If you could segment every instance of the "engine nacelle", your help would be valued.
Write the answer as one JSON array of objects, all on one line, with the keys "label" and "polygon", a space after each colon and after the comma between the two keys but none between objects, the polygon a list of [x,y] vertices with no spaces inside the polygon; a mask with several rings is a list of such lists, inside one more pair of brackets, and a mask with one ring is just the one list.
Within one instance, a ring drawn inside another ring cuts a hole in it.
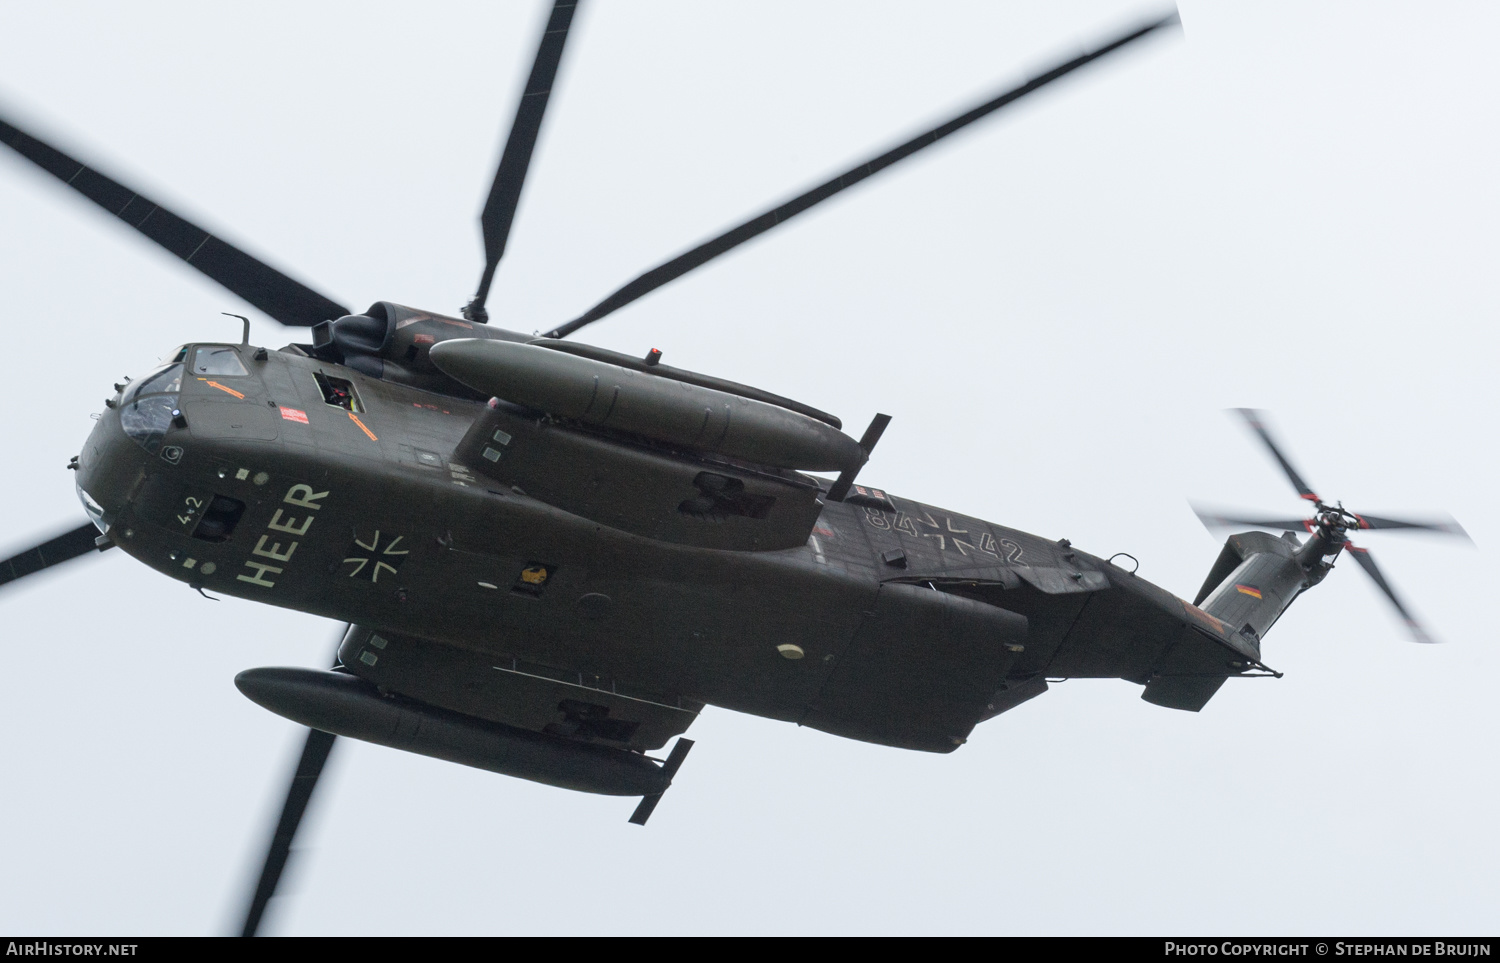
[{"label": "engine nacelle", "polygon": [[314,348],[319,357],[343,364],[371,377],[461,397],[481,398],[475,392],[444,374],[429,361],[428,352],[433,345],[453,338],[471,338],[523,342],[531,340],[528,336],[385,301],[374,303],[362,314],[345,316],[313,327]]}]

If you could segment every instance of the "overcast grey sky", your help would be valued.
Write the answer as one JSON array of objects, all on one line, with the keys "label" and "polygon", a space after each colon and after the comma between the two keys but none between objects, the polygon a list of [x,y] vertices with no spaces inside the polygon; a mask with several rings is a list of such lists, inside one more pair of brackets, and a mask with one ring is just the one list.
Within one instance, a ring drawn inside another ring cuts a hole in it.
[{"label": "overcast grey sky", "polygon": [[[1263,406],[1317,490],[1370,513],[1451,511],[1477,547],[1421,536],[1364,539],[1443,646],[1413,646],[1369,582],[1345,564],[1290,609],[1263,646],[1284,680],[1231,681],[1198,716],[1147,706],[1128,682],[1073,681],[985,725],[952,756],[904,753],[710,708],[689,733],[699,744],[646,830],[625,823],[634,801],[580,795],[341,740],[266,928],[279,933],[1493,933],[1500,904],[1495,616],[1494,353],[1499,12],[1490,4],[1182,4],[1185,29],[1088,69],[591,328],[583,339],[787,393],[862,426],[877,409],[895,417],[863,479],[897,493],[1141,562],[1141,575],[1190,598],[1219,550],[1186,499],[1284,514],[1299,502],[1226,406]],[[0,4],[0,108],[348,304],[385,299],[456,313],[482,266],[476,219],[547,5]],[[762,3],[591,3],[579,16],[490,307],[496,323],[530,332],[565,320],[658,260],[1160,7],[1149,3]],[[213,603],[113,552],[0,594],[0,930],[54,933],[219,933],[236,920],[301,735],[237,694],[232,675],[248,666],[326,662],[335,625],[233,599]],[[4,539],[15,547],[83,519],[65,466],[114,380],[143,371],[175,343],[237,336],[222,312],[246,307],[7,153],[0,156],[0,281],[8,340]],[[252,340],[276,346],[296,337],[257,317]]]}]

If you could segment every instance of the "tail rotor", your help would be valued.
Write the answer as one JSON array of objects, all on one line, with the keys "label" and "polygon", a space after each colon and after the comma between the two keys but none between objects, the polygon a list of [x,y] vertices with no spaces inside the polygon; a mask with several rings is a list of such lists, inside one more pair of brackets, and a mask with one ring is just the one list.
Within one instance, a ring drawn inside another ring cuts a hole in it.
[{"label": "tail rotor", "polygon": [[1274,531],[1305,532],[1309,537],[1299,550],[1298,557],[1312,585],[1322,580],[1342,552],[1347,551],[1390,602],[1416,642],[1431,643],[1435,641],[1393,589],[1367,548],[1354,545],[1347,536],[1352,531],[1404,530],[1434,532],[1468,539],[1468,535],[1456,521],[1449,517],[1413,520],[1359,514],[1344,508],[1341,502],[1327,503],[1316,493],[1295,468],[1269,431],[1265,413],[1254,409],[1232,409],[1258,437],[1278,463],[1300,497],[1312,505],[1312,518],[1281,519],[1221,513],[1193,506],[1200,520],[1210,530],[1244,527]]}]

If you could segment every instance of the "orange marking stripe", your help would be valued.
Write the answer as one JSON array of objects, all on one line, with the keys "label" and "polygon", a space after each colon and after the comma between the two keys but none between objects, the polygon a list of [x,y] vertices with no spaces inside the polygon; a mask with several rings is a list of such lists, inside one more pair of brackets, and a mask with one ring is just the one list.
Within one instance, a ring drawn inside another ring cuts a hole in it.
[{"label": "orange marking stripe", "polygon": [[1261,592],[1257,587],[1236,583],[1235,588],[1241,593],[1252,597],[1259,600],[1263,597]]},{"label": "orange marking stripe", "polygon": [[204,380],[207,385],[230,394],[238,399],[243,400],[245,396],[244,394],[215,381],[200,379],[198,380]]},{"label": "orange marking stripe", "polygon": [[356,416],[354,412],[348,412],[349,416],[354,423],[373,441],[378,441],[377,436]]}]

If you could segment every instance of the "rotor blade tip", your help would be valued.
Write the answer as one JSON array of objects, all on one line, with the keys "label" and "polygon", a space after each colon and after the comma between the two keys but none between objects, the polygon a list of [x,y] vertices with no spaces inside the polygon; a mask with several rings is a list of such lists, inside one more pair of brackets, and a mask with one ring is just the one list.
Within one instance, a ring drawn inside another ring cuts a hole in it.
[{"label": "rotor blade tip", "polygon": [[1440,644],[1440,640],[1433,637],[1418,623],[1414,620],[1407,619],[1407,628],[1412,635],[1414,641],[1423,644]]},{"label": "rotor blade tip", "polygon": [[1039,89],[1166,26],[1181,24],[1174,4],[1170,12],[1153,21],[1138,21],[1130,30],[1093,49],[1086,50],[964,112],[946,122],[862,162],[839,175],[741,223],[636,277],[579,317],[548,332],[548,337],[563,337],[644,296],[839,193]]}]

